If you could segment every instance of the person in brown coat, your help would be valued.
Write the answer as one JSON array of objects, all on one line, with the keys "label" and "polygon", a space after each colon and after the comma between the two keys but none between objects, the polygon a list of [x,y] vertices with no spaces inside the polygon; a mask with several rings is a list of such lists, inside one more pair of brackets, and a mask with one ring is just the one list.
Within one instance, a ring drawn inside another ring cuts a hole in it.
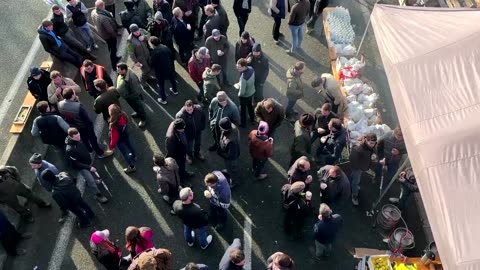
[{"label": "person in brown coat", "polygon": [[170,157],[165,158],[162,154],[158,154],[153,156],[153,161],[155,165],[153,169],[156,174],[156,178],[158,186],[158,191],[162,196],[163,200],[172,205],[174,201],[177,198],[179,190],[181,189],[179,172],[179,168],[176,161]]},{"label": "person in brown coat", "polygon": [[255,177],[259,180],[265,179],[268,175],[266,172],[265,167],[267,160],[272,156],[273,148],[273,139],[267,136],[269,128],[268,123],[264,121],[260,121],[259,125],[257,130],[252,130],[249,135],[249,150],[252,157],[252,165]]},{"label": "person in brown coat", "polygon": [[120,108],[120,94],[115,87],[111,87],[107,88],[107,84],[105,80],[101,79],[95,79],[94,84],[95,88],[101,93],[95,100],[93,105],[95,113],[100,114],[100,112],[107,123],[110,116],[109,117],[108,107],[112,104],[117,104]]},{"label": "person in brown coat", "polygon": [[209,50],[211,58],[211,63],[220,65],[224,69],[221,73],[221,85],[228,85],[227,76],[225,71],[227,66],[228,54],[229,49],[230,45],[226,36],[222,35],[218,29],[213,29],[211,36],[206,39],[205,47]]},{"label": "person in brown coat", "polygon": [[[115,67],[120,58],[117,55],[117,36],[118,26],[114,16],[115,16],[114,11],[112,12],[107,11],[105,1],[97,0],[95,3],[95,9],[92,11],[91,16],[92,21],[99,35],[107,44],[110,54],[110,58],[112,67]],[[114,1],[108,1],[113,3],[113,11],[114,9]]]},{"label": "person in brown coat", "polygon": [[273,98],[267,98],[262,101],[258,102],[258,103],[255,109],[255,114],[258,122],[263,121],[267,122],[269,129],[267,135],[273,138],[276,129],[280,126],[284,119],[284,110],[282,105],[277,101]]}]

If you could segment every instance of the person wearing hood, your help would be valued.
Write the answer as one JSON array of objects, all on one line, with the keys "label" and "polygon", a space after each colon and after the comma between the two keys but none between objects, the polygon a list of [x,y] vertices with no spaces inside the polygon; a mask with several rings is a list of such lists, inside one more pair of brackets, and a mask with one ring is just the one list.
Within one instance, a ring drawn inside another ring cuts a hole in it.
[{"label": "person wearing hood", "polygon": [[93,49],[98,49],[98,46],[95,41],[92,30],[87,22],[88,10],[84,4],[79,0],[67,0],[68,4],[65,5],[66,18],[72,20],[73,24],[78,30],[83,41],[86,45],[87,52],[89,52]]},{"label": "person wearing hood", "polygon": [[[220,65],[222,67],[227,67],[228,53],[230,46],[227,37],[222,35],[218,29],[213,29],[211,36],[206,39],[205,47],[211,52],[211,63]],[[226,72],[222,71],[221,84],[222,86],[228,85],[227,75]]]},{"label": "person wearing hood", "polygon": [[343,224],[343,219],[341,215],[337,214],[332,214],[332,211],[328,205],[324,203],[320,204],[318,219],[313,228],[314,235],[315,249],[315,255],[318,259],[322,259],[322,257],[327,257],[331,255],[333,244],[339,231]]},{"label": "person wearing hood", "polygon": [[51,112],[49,104],[45,101],[41,101],[36,104],[37,109],[40,113],[40,116],[36,117],[33,122],[31,133],[34,137],[40,136],[43,143],[49,145],[53,145],[59,148],[63,148],[65,143],[65,139],[67,135],[67,131],[69,127],[68,123],[61,117]]},{"label": "person wearing hood", "polygon": [[136,171],[135,163],[137,159],[136,154],[131,142],[127,128],[128,118],[125,112],[123,112],[119,106],[115,104],[113,104],[108,107],[110,117],[108,123],[109,121],[109,131],[110,137],[109,148],[113,150],[118,147],[128,165],[123,171],[128,174]]},{"label": "person wearing hood", "polygon": [[128,268],[128,270],[172,270],[172,256],[171,252],[167,249],[159,248],[150,248],[139,254],[133,259],[132,264]]},{"label": "person wearing hood", "polygon": [[75,214],[75,215],[79,220],[78,227],[83,228],[91,226],[91,221],[95,216],[95,214],[91,208],[83,199],[79,189],[77,188],[74,180],[69,174],[65,172],[60,172],[57,176],[49,169],[45,169],[41,174],[41,176],[45,181],[50,183],[52,187],[52,197],[61,209],[66,209]]},{"label": "person wearing hood", "polygon": [[303,157],[298,158],[295,162],[290,168],[287,173],[289,184],[292,184],[296,182],[301,182],[305,183],[305,191],[309,190],[310,184],[312,183],[313,179],[313,178],[310,171],[311,171],[311,165],[307,157],[305,156],[301,156]]},{"label": "person wearing hood", "polygon": [[173,17],[171,21],[171,26],[175,41],[178,46],[178,52],[180,56],[181,61],[183,65],[187,64],[192,54],[193,44],[193,36],[190,34],[192,31],[191,25],[184,21],[183,16],[183,11],[178,7],[173,9]]},{"label": "person wearing hood", "polygon": [[110,235],[110,231],[107,229],[100,231],[96,231],[91,234],[90,239],[90,248],[91,252],[100,263],[108,270],[120,270],[120,266],[122,263],[122,249],[109,239]]},{"label": "person wearing hood", "polygon": [[227,95],[225,91],[219,91],[214,99],[213,98],[209,106],[209,124],[214,140],[214,144],[209,147],[209,151],[216,151],[219,145],[219,141],[221,133],[219,123],[222,118],[227,117],[237,126],[240,122],[240,115],[238,109],[236,105]]},{"label": "person wearing hood", "polygon": [[209,270],[209,267],[207,265],[203,264],[196,263],[192,262],[188,262],[185,267],[179,270]]},{"label": "person wearing hood", "polygon": [[135,10],[140,18],[144,25],[147,25],[153,14],[153,10],[152,9],[146,1],[147,0],[131,0],[133,1]]},{"label": "person wearing hood", "polygon": [[216,13],[215,9],[212,4],[204,6],[204,11],[207,17],[206,22],[203,27],[203,32],[205,40],[209,38],[211,36],[214,29],[219,29],[220,27],[221,20],[220,16]]},{"label": "person wearing hood", "polygon": [[273,150],[273,139],[267,136],[269,128],[268,122],[260,121],[258,128],[251,131],[248,138],[249,140],[249,151],[252,157],[252,168],[255,176],[258,180],[262,180],[268,177],[265,167],[267,160],[272,156]]},{"label": "person wearing hood", "polygon": [[307,157],[311,155],[311,143],[310,128],[314,121],[314,116],[310,113],[305,113],[301,115],[300,119],[295,122],[294,127],[294,136],[292,144],[290,148],[290,153],[291,157],[290,161],[289,166],[292,166],[299,157],[305,156]]},{"label": "person wearing hood", "polygon": [[53,30],[53,23],[49,20],[45,19],[42,22],[37,31],[39,36],[40,41],[45,51],[61,61],[64,61],[70,63],[79,69],[82,64],[82,57],[75,51],[70,48],[65,42],[61,40]]},{"label": "person wearing hood", "polygon": [[305,186],[304,182],[299,181],[292,184],[287,184],[282,187],[282,192],[284,195],[284,199],[283,204],[286,211],[284,218],[284,230],[287,235],[293,235],[295,239],[301,238],[303,234],[303,230],[304,222],[308,212],[309,207],[308,207],[304,192]]},{"label": "person wearing hood", "polygon": [[237,61],[236,67],[237,71],[241,73],[241,75],[239,79],[239,83],[234,86],[239,90],[238,94],[240,102],[240,107],[241,123],[240,127],[246,127],[246,123],[247,111],[249,116],[251,124],[255,124],[255,116],[253,106],[252,99],[256,92],[255,85],[255,72],[253,68],[249,66],[247,60],[242,58]]},{"label": "person wearing hood", "polygon": [[220,18],[220,22],[219,29],[221,34],[225,36],[227,36],[227,31],[229,27],[230,21],[229,23],[228,15],[223,6],[222,4],[221,6],[220,0],[211,0],[211,4],[215,9],[216,12]]},{"label": "person wearing hood", "polygon": [[[92,164],[92,160],[89,152],[84,144],[81,140],[80,132],[75,128],[68,128],[68,135],[66,139],[66,151],[67,164],[69,164],[71,168],[77,171],[83,178],[85,182],[88,189],[95,195],[95,199],[101,203],[107,203],[108,199],[101,193],[94,178],[92,174],[97,172],[97,169],[90,164]],[[109,150],[109,155],[113,155],[113,152]]]},{"label": "person wearing hood", "polygon": [[[165,19],[163,14],[159,11],[157,11],[154,18],[154,22],[150,24],[149,25],[148,32],[149,30],[151,36],[154,36],[158,38],[160,43],[164,45],[169,49],[173,56],[175,56],[175,52],[176,52],[173,45],[173,36],[172,31],[170,26],[170,22]],[[151,61],[152,65],[155,63]]]},{"label": "person wearing hood", "polygon": [[320,138],[320,144],[315,155],[319,158],[318,162],[319,166],[328,165],[332,165],[336,162],[341,158],[342,152],[347,142],[347,131],[343,126],[341,120],[334,118],[330,120],[328,125],[330,133]]},{"label": "person wearing hood", "polygon": [[331,111],[338,115],[338,119],[343,119],[347,112],[347,102],[346,97],[344,97],[340,89],[339,83],[332,74],[327,73],[323,73],[320,77],[317,76],[311,83],[312,88],[320,87],[319,93],[322,93],[325,102],[332,104],[332,108]]},{"label": "person wearing hood", "polygon": [[293,259],[288,255],[282,252],[276,252],[270,256],[267,260],[267,270],[294,270],[295,268],[295,263]]},{"label": "person wearing hood", "polygon": [[171,5],[170,5],[169,1],[163,0],[153,0],[153,9],[155,13],[155,17],[157,17],[157,12],[161,12],[162,15],[165,20],[170,24],[172,21],[173,16],[172,11]]},{"label": "person wearing hood", "polygon": [[282,34],[280,32],[280,28],[282,19],[285,19],[286,14],[287,10],[287,4],[288,6],[288,10],[290,10],[290,4],[288,1],[284,0],[270,0],[269,2],[269,6],[268,13],[273,17],[274,21],[272,32],[274,42],[277,44],[279,43],[279,39]]},{"label": "person wearing hood", "polygon": [[205,158],[201,152],[200,153],[202,133],[205,128],[206,124],[206,117],[201,106],[194,104],[192,100],[187,100],[182,108],[176,115],[176,119],[183,119],[185,123],[185,133],[187,141],[187,153],[186,160],[188,164],[192,164],[194,158],[195,158],[201,161],[205,161]]},{"label": "person wearing hood", "polygon": [[161,44],[159,38],[153,36],[149,38],[149,43],[152,48],[150,62],[156,76],[157,81],[159,88],[158,92],[160,97],[156,100],[161,104],[167,104],[167,97],[165,91],[165,80],[169,80],[171,87],[169,88],[170,92],[174,95],[178,95],[176,80],[176,73],[174,64],[175,58],[174,54],[165,45]]},{"label": "person wearing hood", "polygon": [[127,39],[127,48],[128,54],[130,58],[133,62],[135,66],[140,68],[142,72],[141,80],[146,81],[154,81],[155,79],[152,75],[152,71],[150,63],[151,58],[150,54],[150,50],[148,44],[148,39],[150,35],[147,31],[141,28],[135,24],[131,24],[129,27],[131,33],[130,34]]},{"label": "person wearing hood", "polygon": [[199,4],[197,0],[173,0],[173,3],[172,8],[174,9],[178,7],[181,10],[183,14],[183,19],[185,23],[190,25],[191,31],[189,31],[189,34],[192,41],[196,30],[198,30],[198,37],[201,37],[203,34],[203,29],[198,29],[198,24],[197,26],[198,18]]},{"label": "person wearing hood", "polygon": [[325,165],[317,171],[318,178],[320,182],[320,195],[322,202],[329,204],[341,204],[341,205],[350,199],[351,193],[350,183],[348,178],[345,173],[341,170],[339,166],[329,165]]},{"label": "person wearing hood", "polygon": [[227,209],[229,208],[231,200],[231,191],[229,183],[229,174],[222,171],[214,171],[207,174],[204,179],[204,182],[208,189],[204,191],[204,196],[209,200],[210,210],[210,216],[211,220],[214,225],[215,230],[219,231],[223,230],[227,220]]},{"label": "person wearing hood", "polygon": [[142,227],[128,226],[125,231],[126,248],[130,254],[123,258],[127,260],[133,262],[138,255],[151,249],[155,247],[152,240],[153,236],[153,230],[148,227]]},{"label": "person wearing hood", "polygon": [[51,83],[50,72],[39,68],[35,66],[30,68],[30,75],[27,79],[27,85],[28,89],[34,98],[38,101],[48,101],[48,93],[47,89],[49,84]]},{"label": "person wearing hood", "polygon": [[195,83],[199,89],[199,91],[197,94],[197,98],[198,102],[204,101],[204,97],[203,80],[202,75],[206,68],[211,66],[211,59],[209,51],[206,47],[200,47],[197,51],[197,49],[192,50],[192,55],[188,62],[188,72],[191,78]]},{"label": "person wearing hood", "polygon": [[237,42],[235,46],[235,59],[236,63],[239,59],[243,58],[247,58],[248,56],[252,51],[253,45],[255,44],[255,40],[247,31],[243,31],[240,38]]},{"label": "person wearing hood", "polygon": [[141,128],[145,127],[147,118],[146,117],[146,113],[142,95],[143,89],[139,79],[133,71],[129,69],[126,63],[117,63],[117,71],[118,75],[117,79],[116,86],[120,94],[135,112],[130,116],[134,117],[138,117],[141,121],[137,125]]},{"label": "person wearing hood", "polygon": [[282,123],[284,119],[284,110],[282,105],[278,101],[273,98],[268,98],[264,100],[259,102],[258,103],[255,109],[255,114],[258,122],[263,121],[267,122],[269,129],[267,135],[273,138],[275,131]]},{"label": "person wearing hood", "polygon": [[249,14],[251,13],[252,1],[250,0],[234,0],[233,3],[233,9],[235,16],[236,16],[239,28],[239,35],[243,35],[241,34],[244,33],[245,27],[248,20]]},{"label": "person wearing hood", "polygon": [[166,153],[166,157],[170,157],[174,159],[178,163],[180,180],[182,184],[186,182],[188,177],[191,177],[195,174],[192,172],[188,172],[186,169],[187,143],[188,145],[187,138],[185,132],[185,122],[182,118],[173,120],[168,128],[166,135],[165,143]]},{"label": "person wearing hood", "polygon": [[240,156],[239,131],[236,126],[232,123],[228,117],[224,117],[219,121],[219,125],[221,132],[219,143],[219,147],[216,152],[224,159],[225,165],[226,168],[231,177],[230,187],[233,188],[238,185],[238,179],[240,174],[238,161]]},{"label": "person wearing hood", "polygon": [[[304,72],[305,68],[305,62],[299,61],[295,63],[294,67],[289,68],[286,73],[287,83],[287,87],[286,94],[288,102],[286,108],[285,112],[285,116],[291,120],[295,120],[294,116],[298,113],[293,109],[298,99],[303,98],[304,94],[304,85],[301,77]],[[306,1],[308,0],[301,0]]]},{"label": "person wearing hood", "polygon": [[218,64],[213,64],[211,68],[206,68],[202,75],[203,82],[204,92],[205,97],[204,102],[208,104],[211,101],[216,97],[216,95],[221,89],[218,79],[218,74],[223,73],[222,70],[222,66]]},{"label": "person wearing hood", "polygon": [[263,100],[264,98],[263,91],[265,82],[269,74],[269,59],[263,54],[260,43],[255,43],[252,48],[252,52],[248,55],[246,59],[250,66],[254,69],[255,73],[255,93],[254,98],[255,104]]},{"label": "person wearing hood", "polygon": [[349,158],[351,166],[351,172],[350,179],[352,187],[352,203],[355,207],[359,205],[358,196],[360,189],[360,185],[362,173],[368,171],[372,165],[372,157],[376,149],[375,148],[377,144],[377,137],[375,133],[367,133],[352,147]]},{"label": "person wearing hood", "polygon": [[93,106],[95,113],[99,114],[102,113],[103,118],[107,123],[110,116],[108,109],[110,105],[115,104],[120,107],[120,94],[116,88],[112,86],[107,88],[107,84],[105,80],[101,79],[97,79],[93,81],[94,86],[100,94],[95,100]]},{"label": "person wearing hood", "polygon": [[135,24],[140,28],[144,29],[146,26],[146,22],[144,22],[140,16],[135,8],[135,3],[131,0],[125,0],[124,3],[126,10],[123,11],[119,13],[122,25],[128,32],[130,35],[131,31],[130,28],[129,30],[130,25]]},{"label": "person wearing hood", "polygon": [[158,187],[158,193],[162,194],[162,199],[166,202],[171,205],[178,196],[178,192],[181,188],[181,185],[179,173],[179,168],[176,161],[170,157],[165,158],[162,154],[155,154],[153,158],[154,165],[153,170],[156,174],[156,179]]},{"label": "person wearing hood", "polygon": [[[115,67],[117,63],[120,59],[117,55],[117,43],[118,25],[115,19],[115,12],[112,13],[107,10],[105,1],[97,0],[95,3],[95,8],[91,14],[91,18],[94,26],[97,31],[99,36],[106,42],[110,53],[110,58],[112,67]],[[114,0],[113,3],[113,10],[114,8]]]}]

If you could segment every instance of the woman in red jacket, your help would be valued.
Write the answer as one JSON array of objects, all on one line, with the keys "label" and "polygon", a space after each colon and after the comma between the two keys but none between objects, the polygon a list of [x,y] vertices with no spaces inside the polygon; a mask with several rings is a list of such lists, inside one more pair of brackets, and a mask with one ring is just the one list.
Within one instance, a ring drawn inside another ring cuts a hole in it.
[{"label": "woman in red jacket", "polygon": [[268,127],[268,123],[264,121],[260,121],[259,125],[257,130],[252,130],[249,135],[249,148],[253,161],[253,166],[254,176],[259,180],[263,180],[268,176],[265,170],[265,165],[268,160],[272,155],[273,147],[273,138],[269,138],[267,134],[269,129]]},{"label": "woman in red jacket", "polygon": [[111,150],[115,149],[117,146],[128,164],[128,167],[124,169],[124,173],[131,173],[136,171],[135,162],[137,159],[135,152],[131,143],[127,129],[128,118],[125,112],[122,111],[118,105],[113,104],[108,107],[110,117],[108,121],[109,123],[110,137],[110,141],[109,146]]}]

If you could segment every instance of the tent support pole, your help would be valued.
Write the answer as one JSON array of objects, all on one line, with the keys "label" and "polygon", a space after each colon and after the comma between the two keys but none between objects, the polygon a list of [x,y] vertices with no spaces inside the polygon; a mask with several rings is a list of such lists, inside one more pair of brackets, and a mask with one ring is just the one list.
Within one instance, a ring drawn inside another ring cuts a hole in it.
[{"label": "tent support pole", "polygon": [[[363,45],[366,35],[371,23],[371,13],[369,16],[369,21],[368,19],[367,26],[365,28],[361,41],[357,49],[357,52],[355,57],[358,58],[358,56]],[[381,0],[376,0],[374,6],[380,1]]]}]

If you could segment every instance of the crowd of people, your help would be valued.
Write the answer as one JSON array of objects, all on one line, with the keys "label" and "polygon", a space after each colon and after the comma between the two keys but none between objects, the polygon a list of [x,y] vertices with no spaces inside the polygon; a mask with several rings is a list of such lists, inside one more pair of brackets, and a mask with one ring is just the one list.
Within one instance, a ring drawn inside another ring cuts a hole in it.
[{"label": "crowd of people", "polygon": [[[314,177],[318,178],[321,202],[318,212],[318,220],[312,228],[317,258],[330,256],[338,232],[343,224],[341,215],[333,213],[332,208],[347,201],[358,207],[362,172],[375,168],[376,177],[391,179],[400,166],[401,157],[406,151],[400,127],[380,139],[373,133],[364,134],[345,157],[344,150],[348,143],[348,132],[343,125],[346,102],[334,77],[326,73],[313,79],[311,86],[318,89],[325,101],[313,112],[299,114],[294,108],[297,101],[303,98],[305,85],[302,76],[306,67],[304,62],[298,61],[286,71],[286,107],[272,97],[265,97],[263,89],[269,73],[269,61],[261,46],[245,28],[252,9],[250,0],[234,0],[233,10],[239,26],[239,39],[235,44],[234,58],[240,79],[232,85],[238,92],[238,104],[226,93],[230,86],[226,67],[230,61],[228,32],[230,21],[221,0],[202,1],[180,0],[153,0],[153,8],[144,0],[124,0],[125,10],[119,13],[121,24],[115,18],[115,1],[97,0],[90,16],[97,33],[108,45],[111,64],[119,76],[112,78],[109,70],[95,62],[98,45],[88,22],[88,10],[80,0],[69,0],[64,10],[56,5],[52,5],[53,17],[42,21],[38,31],[43,48],[58,61],[72,64],[78,68],[83,82],[82,87],[59,72],[32,67],[27,83],[31,93],[38,101],[36,106],[40,114],[34,121],[31,133],[65,154],[68,166],[79,174],[98,203],[107,203],[109,199],[98,186],[104,184],[92,162],[92,152],[100,159],[109,158],[117,147],[126,162],[125,174],[135,173],[139,155],[129,134],[130,118],[121,106],[121,98],[135,111],[130,117],[138,119],[138,128],[144,128],[148,121],[142,94],[147,85],[158,90],[158,102],[162,105],[168,104],[164,81],[169,81],[169,90],[175,97],[179,92],[176,82],[175,62],[177,57],[197,86],[195,100],[186,100],[169,126],[165,136],[165,154],[153,155],[153,169],[162,199],[172,206],[171,213],[183,221],[185,242],[191,247],[197,243],[201,249],[207,249],[214,237],[208,233],[210,224],[219,232],[226,227],[233,189],[242,184],[244,174],[239,165],[241,148],[240,129],[252,129],[248,134],[248,147],[252,160],[252,177],[259,181],[269,178],[268,159],[272,157],[276,130],[287,120],[293,127],[287,183],[281,189],[285,213],[284,231],[295,238],[301,238],[306,217],[312,212],[312,189]],[[127,256],[122,256],[122,249],[109,239],[110,230],[94,231],[90,239],[92,253],[106,269],[171,269],[172,255],[168,249],[155,248],[152,241],[153,229],[129,226],[125,232]],[[34,154],[29,161],[41,187],[49,192],[61,211],[59,222],[64,222],[70,211],[77,217],[81,228],[90,227],[95,214],[76,187],[77,177],[58,169],[39,154]],[[297,53],[301,48],[303,25],[307,24],[307,34],[312,32],[317,19],[329,0],[299,0],[291,7],[289,1],[270,0],[269,12],[274,20],[272,36],[274,42],[279,43],[281,21],[290,11],[289,26],[292,36],[292,46],[287,53]],[[16,167],[4,166],[0,169],[0,201],[10,206],[28,222],[34,222],[31,211],[18,202],[17,195],[22,196],[42,207],[52,206],[35,195],[30,188],[21,183],[21,177]],[[205,190],[202,195],[209,201],[209,213],[194,202],[194,193],[186,183],[195,173],[188,171],[186,165],[205,160],[201,145],[203,134],[207,126],[213,141],[207,151],[216,152],[224,161],[224,167],[214,169],[204,177]],[[92,119],[78,97],[83,88],[94,100],[93,111],[102,116],[109,129],[109,143],[106,149],[99,145]],[[219,264],[219,270],[242,269],[246,259],[239,239],[235,239],[226,251]],[[24,254],[25,250],[15,248],[19,240],[28,236],[19,233],[0,212],[0,227],[9,233],[1,232],[0,239],[11,255]],[[403,209],[410,194],[416,190],[415,178],[410,169],[399,175],[402,186],[401,198],[390,198]],[[142,70],[139,77],[117,54],[117,40],[123,28],[128,31],[127,53],[134,66]],[[295,269],[295,261],[285,253],[275,252],[267,261],[268,269]],[[337,165],[344,159],[349,159],[352,168],[349,176]],[[190,262],[183,269],[209,269],[206,265]],[[316,176],[312,174],[312,164],[318,168]],[[197,47],[194,41],[204,44]]]}]

